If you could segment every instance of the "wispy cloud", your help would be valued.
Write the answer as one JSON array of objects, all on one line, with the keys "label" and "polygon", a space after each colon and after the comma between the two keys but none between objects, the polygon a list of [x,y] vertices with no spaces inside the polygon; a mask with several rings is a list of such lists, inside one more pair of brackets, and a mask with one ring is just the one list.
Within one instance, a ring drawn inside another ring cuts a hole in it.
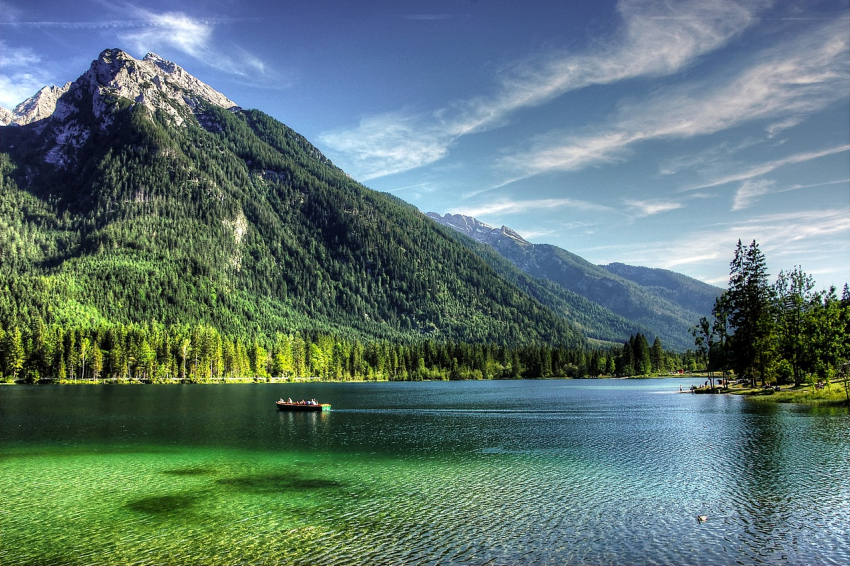
[{"label": "wispy cloud", "polygon": [[769,137],[772,138],[780,133],[797,125],[803,121],[803,117],[799,116],[793,116],[781,120],[775,123],[769,125],[766,129]]},{"label": "wispy cloud", "polygon": [[632,200],[624,199],[623,202],[631,209],[635,212],[637,217],[645,217],[655,215],[661,213],[679,209],[684,207],[684,203],[673,201],[649,200],[651,201]]},{"label": "wispy cloud", "polygon": [[40,59],[31,49],[18,49],[10,47],[0,39],[0,106],[10,109],[36,92],[48,83],[48,75],[39,68]]},{"label": "wispy cloud", "polygon": [[818,30],[772,52],[759,54],[752,65],[744,69],[729,81],[718,84],[716,79],[662,92],[647,100],[622,106],[618,118],[583,135],[553,133],[545,136],[527,152],[506,158],[505,163],[529,176],[552,170],[562,171],[577,170],[592,164],[611,162],[624,158],[635,144],[652,140],[686,138],[714,133],[757,119],[789,120],[821,109],[829,104],[847,97],[847,76],[850,72],[846,21],[826,23]]},{"label": "wispy cloud", "polygon": [[495,93],[457,102],[429,113],[394,112],[362,119],[358,127],[323,134],[321,140],[354,164],[348,167],[360,178],[369,179],[408,170],[441,159],[447,155],[452,144],[461,136],[498,127],[516,110],[545,103],[567,92],[598,84],[608,84],[640,76],[660,76],[672,74],[693,63],[700,55],[719,48],[750,25],[759,11],[769,3],[765,0],[743,4],[734,0],[693,0],[661,3],[642,0],[621,0],[617,8],[623,24],[608,41],[596,43],[583,54],[552,52],[505,67],[498,73]]},{"label": "wispy cloud", "polygon": [[850,183],[850,179],[839,180],[805,185],[797,184],[785,187],[777,187],[777,181],[766,179],[745,179],[736,191],[733,201],[732,212],[748,208],[763,196],[772,193],[776,194],[805,189],[824,187],[834,185],[842,185],[846,186]]},{"label": "wispy cloud", "polygon": [[140,52],[152,50],[162,46],[170,46],[197,59],[203,59],[206,50],[210,49],[213,32],[213,24],[193,18],[183,13],[173,12],[158,14],[147,12],[144,26],[121,34],[121,38]]},{"label": "wispy cloud", "polygon": [[439,160],[448,154],[449,141],[439,130],[423,128],[419,118],[402,112],[363,118],[355,131],[341,131],[322,134],[320,139],[327,145],[346,155],[351,165],[346,166],[359,178],[364,181],[411,169]]},{"label": "wispy cloud", "polygon": [[258,74],[262,76],[268,75],[267,66],[260,58],[239,47],[230,47],[225,50],[215,41],[214,30],[217,25],[245,20],[245,18],[197,18],[182,12],[173,12],[157,13],[139,8],[133,8],[133,13],[139,17],[135,21],[142,24],[126,26],[130,30],[119,33],[119,38],[133,47],[137,52],[142,53],[170,48],[190,56],[212,68],[234,75],[256,79]]},{"label": "wispy cloud", "polygon": [[689,191],[718,186],[736,182],[744,181],[765,175],[786,165],[797,164],[818,159],[824,157],[850,151],[850,144],[844,144],[818,151],[797,153],[783,158],[759,164],[741,171],[721,176],[710,180],[705,183],[685,188],[681,191]]},{"label": "wispy cloud", "polygon": [[398,192],[403,190],[407,190],[415,188],[427,187],[431,183],[420,183],[418,184],[404,186],[392,189],[385,190],[384,192],[393,193]]},{"label": "wispy cloud", "polygon": [[730,143],[726,141],[694,154],[688,154],[670,157],[664,160],[659,167],[659,175],[674,175],[683,171],[694,171],[705,172],[717,170],[727,170],[730,156],[742,150],[762,142],[764,140],[753,137],[749,137],[739,143]]},{"label": "wispy cloud", "polygon": [[728,280],[727,266],[733,255],[735,242],[740,239],[746,242],[758,241],[768,261],[768,268],[774,273],[801,263],[806,270],[806,258],[822,260],[836,265],[836,269],[825,274],[837,281],[847,274],[846,258],[850,250],[850,241],[845,237],[850,229],[850,217],[845,210],[804,210],[788,213],[756,215],[733,222],[717,223],[692,232],[682,233],[680,237],[587,248],[575,251],[585,257],[593,257],[598,264],[616,261],[679,271],[713,284],[724,286]]},{"label": "wispy cloud", "polygon": [[257,74],[264,76],[272,74],[266,64],[257,56],[237,46],[229,46],[225,50],[216,42],[215,33],[216,26],[247,22],[258,18],[234,17],[196,17],[183,12],[174,11],[159,13],[121,2],[118,6],[108,5],[108,9],[119,9],[130,18],[77,21],[21,21],[19,17],[7,18],[0,21],[0,26],[37,29],[94,30],[117,30],[118,39],[141,55],[147,52],[156,52],[165,49],[174,49],[220,71],[239,76],[256,78]]},{"label": "wispy cloud", "polygon": [[449,14],[406,14],[401,17],[406,20],[417,21],[435,21],[452,19],[454,17]]},{"label": "wispy cloud", "polygon": [[770,192],[772,188],[777,184],[772,180],[761,179],[757,180],[747,179],[741,185],[736,192],[733,203],[732,211],[736,211],[744,209],[748,207],[756,201],[760,197]]},{"label": "wispy cloud", "polygon": [[[20,19],[19,14],[14,17],[0,19],[0,26],[19,28],[42,29],[64,29],[71,30],[104,29],[140,28],[155,27],[168,27],[174,24],[168,14],[183,15],[175,12],[167,13],[158,16],[152,13],[137,8],[126,6],[126,11],[135,14],[138,18],[130,18],[74,21],[75,20],[53,21],[46,20],[26,21]],[[258,18],[234,17],[216,17],[210,18],[200,17],[191,19],[197,24],[207,26],[212,26],[258,20]],[[4,7],[3,3],[0,3],[0,8]]]},{"label": "wispy cloud", "polygon": [[602,211],[613,212],[612,208],[581,200],[563,198],[561,199],[541,199],[519,200],[504,199],[494,202],[486,203],[479,205],[467,205],[462,208],[454,208],[448,211],[453,214],[462,214],[478,218],[490,215],[509,215],[541,210],[573,209],[585,211]]}]

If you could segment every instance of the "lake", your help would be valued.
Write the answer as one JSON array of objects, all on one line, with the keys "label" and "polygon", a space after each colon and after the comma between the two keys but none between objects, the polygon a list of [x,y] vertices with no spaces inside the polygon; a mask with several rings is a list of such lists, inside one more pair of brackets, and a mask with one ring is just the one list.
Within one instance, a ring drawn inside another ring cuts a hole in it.
[{"label": "lake", "polygon": [[[157,386],[9,386],[0,388],[0,561],[3,565],[108,564],[426,564],[850,564],[850,416],[847,409],[750,403],[738,397],[679,394],[697,379],[414,383],[338,383]],[[276,411],[274,400],[312,398],[334,405],[330,413],[289,413]]]}]

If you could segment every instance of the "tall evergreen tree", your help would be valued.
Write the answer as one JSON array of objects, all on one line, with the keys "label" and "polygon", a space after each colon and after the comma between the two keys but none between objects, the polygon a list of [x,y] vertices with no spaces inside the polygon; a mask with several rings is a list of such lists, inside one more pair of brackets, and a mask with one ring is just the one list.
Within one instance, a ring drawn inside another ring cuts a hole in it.
[{"label": "tall evergreen tree", "polygon": [[773,288],[769,285],[766,261],[755,240],[746,248],[739,239],[731,266],[729,286],[727,297],[730,315],[729,322],[734,334],[730,337],[731,362],[737,374],[750,377],[752,387],[756,385],[757,378],[765,384],[772,359],[774,326],[773,309]]}]

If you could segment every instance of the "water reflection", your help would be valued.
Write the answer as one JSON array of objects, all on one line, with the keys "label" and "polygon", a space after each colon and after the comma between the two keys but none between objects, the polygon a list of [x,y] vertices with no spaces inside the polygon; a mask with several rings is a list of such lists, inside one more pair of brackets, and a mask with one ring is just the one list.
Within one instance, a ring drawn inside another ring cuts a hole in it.
[{"label": "water reflection", "polygon": [[319,447],[327,444],[326,440],[328,436],[331,417],[331,413],[327,411],[303,412],[278,411],[278,418],[280,425],[280,445],[285,448],[302,447]]},{"label": "water reflection", "polygon": [[[850,469],[850,417],[847,412],[745,403],[739,398],[675,394],[682,380],[380,384],[317,384],[233,386],[7,388],[0,392],[0,486],[4,496],[2,564],[63,563],[85,554],[87,562],[111,564],[180,562],[203,563],[355,564],[730,563],[849,563]],[[279,412],[273,402],[280,397],[316,398],[334,405],[332,412]]]}]

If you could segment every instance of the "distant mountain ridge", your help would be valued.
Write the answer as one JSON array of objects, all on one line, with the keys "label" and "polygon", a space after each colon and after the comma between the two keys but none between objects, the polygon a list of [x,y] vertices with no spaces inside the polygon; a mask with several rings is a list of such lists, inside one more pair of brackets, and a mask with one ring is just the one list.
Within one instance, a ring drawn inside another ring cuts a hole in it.
[{"label": "distant mountain ridge", "polygon": [[693,346],[689,331],[702,316],[708,316],[720,289],[680,274],[664,270],[630,266],[616,263],[605,266],[597,266],[559,247],[547,244],[532,244],[508,227],[495,228],[468,216],[428,212],[428,217],[492,248],[521,270],[538,279],[550,282],[595,304],[609,312],[609,321],[620,317],[626,321],[618,338],[622,339],[637,331],[661,337],[666,346],[683,349]]}]

